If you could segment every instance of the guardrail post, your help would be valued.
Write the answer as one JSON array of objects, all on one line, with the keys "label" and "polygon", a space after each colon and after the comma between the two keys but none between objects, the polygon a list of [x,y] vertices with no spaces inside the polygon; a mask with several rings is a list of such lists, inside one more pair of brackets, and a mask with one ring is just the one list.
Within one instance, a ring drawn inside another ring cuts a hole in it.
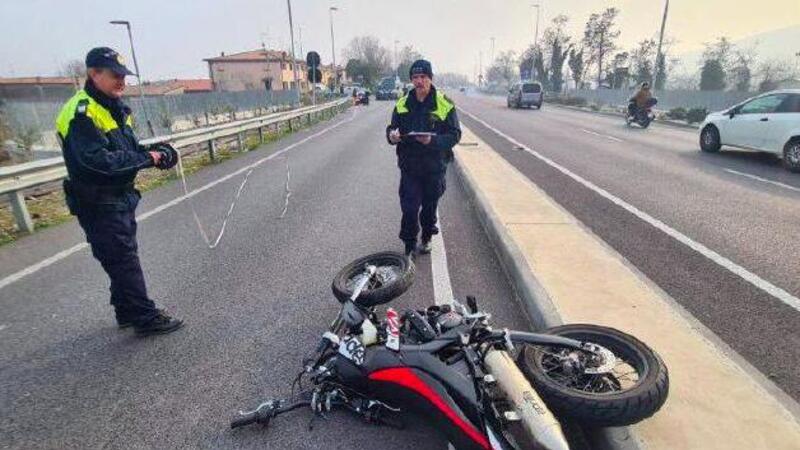
[{"label": "guardrail post", "polygon": [[216,159],[216,145],[215,141],[212,139],[208,141],[208,147],[210,159],[211,161],[215,161]]},{"label": "guardrail post", "polygon": [[263,144],[264,142],[264,132],[263,127],[259,127],[258,129],[259,139],[260,143]]},{"label": "guardrail post", "polygon": [[237,135],[238,151],[240,152],[245,151],[243,134],[242,132],[238,132]]},{"label": "guardrail post", "polygon": [[307,116],[307,122],[308,126],[311,126],[312,122],[312,119],[311,114],[313,113],[308,113]]},{"label": "guardrail post", "polygon": [[31,233],[34,231],[34,225],[26,205],[23,193],[20,191],[16,191],[9,194],[15,218],[19,229],[24,232]]},{"label": "guardrail post", "polygon": [[286,122],[288,122],[288,126],[289,132],[293,132],[292,118],[291,120],[291,118]]}]

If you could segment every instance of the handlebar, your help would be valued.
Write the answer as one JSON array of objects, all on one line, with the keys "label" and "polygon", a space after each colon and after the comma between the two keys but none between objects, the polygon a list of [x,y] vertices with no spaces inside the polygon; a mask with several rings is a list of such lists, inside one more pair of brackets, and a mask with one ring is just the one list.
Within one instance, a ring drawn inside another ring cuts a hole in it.
[{"label": "handlebar", "polygon": [[263,403],[253,411],[245,413],[240,413],[240,416],[232,420],[229,427],[233,429],[255,423],[260,423],[264,425],[268,425],[270,420],[277,415],[310,405],[312,403],[308,400],[300,400],[285,405],[283,401],[278,400],[276,401],[270,401]]}]

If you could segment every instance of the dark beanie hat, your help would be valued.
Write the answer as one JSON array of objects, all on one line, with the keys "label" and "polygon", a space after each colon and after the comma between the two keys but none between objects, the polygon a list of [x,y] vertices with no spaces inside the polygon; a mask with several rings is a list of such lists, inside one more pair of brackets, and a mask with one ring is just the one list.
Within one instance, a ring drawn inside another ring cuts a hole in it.
[{"label": "dark beanie hat", "polygon": [[433,78],[432,66],[430,62],[424,59],[420,59],[415,61],[411,66],[409,70],[409,78],[416,74],[425,74],[432,78]]}]

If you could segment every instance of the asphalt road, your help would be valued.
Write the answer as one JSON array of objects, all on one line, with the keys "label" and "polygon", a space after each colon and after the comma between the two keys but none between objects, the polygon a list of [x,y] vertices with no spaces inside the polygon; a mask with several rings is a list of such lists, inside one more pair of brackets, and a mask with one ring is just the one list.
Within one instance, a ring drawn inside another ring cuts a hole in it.
[{"label": "asphalt road", "polygon": [[[392,149],[386,144],[382,133],[389,116],[390,102],[370,105],[198,173],[189,179],[190,189],[201,187],[335,124],[340,125],[254,168],[218,248],[210,251],[202,241],[192,219],[188,201],[151,213],[181,195],[178,183],[147,193],[138,213],[151,215],[139,224],[140,251],[151,295],[176,315],[186,319],[185,329],[171,335],[141,339],[116,328],[108,302],[107,279],[86,248],[82,248],[0,289],[0,448],[139,448],[408,449],[446,449],[446,443],[426,425],[411,417],[406,431],[368,426],[342,412],[308,430],[310,414],[301,410],[278,418],[266,429],[255,426],[230,432],[227,422],[238,410],[256,406],[261,400],[287,395],[294,376],[339,307],[330,292],[330,281],[340,267],[359,256],[388,249],[400,250],[397,187],[399,176]],[[448,175],[448,190],[440,207],[450,276],[456,297],[474,294],[502,327],[527,329],[528,323],[453,172]],[[42,232],[0,249],[0,280],[84,241],[75,222]],[[191,198],[210,234],[215,234],[241,181],[242,173]],[[395,308],[433,304],[433,287],[429,257],[419,258],[417,284],[394,304]],[[280,218],[286,196],[287,161],[291,176],[289,208],[284,218]]]},{"label": "asphalt road", "polygon": [[[781,168],[779,160],[771,155],[728,149],[716,155],[699,152],[697,131],[655,124],[645,130],[625,126],[623,119],[563,109],[545,104],[541,111],[507,109],[504,98],[473,95],[453,95],[462,112],[461,119],[508,160],[653,281],[710,330],[796,400],[800,398],[800,312],[700,252],[659,229],[632,212],[540,159],[520,150],[489,127],[502,132],[564,168],[789,294],[800,298],[800,267],[797,263],[800,252],[800,177]],[[468,117],[468,111],[490,127]]]}]

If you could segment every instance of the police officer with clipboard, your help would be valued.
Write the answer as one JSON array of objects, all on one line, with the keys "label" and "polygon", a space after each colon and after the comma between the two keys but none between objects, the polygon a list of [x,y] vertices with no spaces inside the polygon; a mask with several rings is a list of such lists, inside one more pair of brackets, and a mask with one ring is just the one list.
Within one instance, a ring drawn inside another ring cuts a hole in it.
[{"label": "police officer with clipboard", "polygon": [[[401,175],[399,194],[402,213],[400,238],[404,243],[406,255],[430,253],[432,236],[438,234],[437,219],[438,202],[446,188],[445,177],[448,163],[453,159],[453,148],[461,139],[461,131],[454,103],[432,85],[433,74],[431,64],[425,60],[416,60],[410,68],[409,75],[414,86],[412,90],[398,100],[393,111],[390,125],[386,129],[387,141],[395,146]],[[421,241],[418,248],[418,237]]]}]

